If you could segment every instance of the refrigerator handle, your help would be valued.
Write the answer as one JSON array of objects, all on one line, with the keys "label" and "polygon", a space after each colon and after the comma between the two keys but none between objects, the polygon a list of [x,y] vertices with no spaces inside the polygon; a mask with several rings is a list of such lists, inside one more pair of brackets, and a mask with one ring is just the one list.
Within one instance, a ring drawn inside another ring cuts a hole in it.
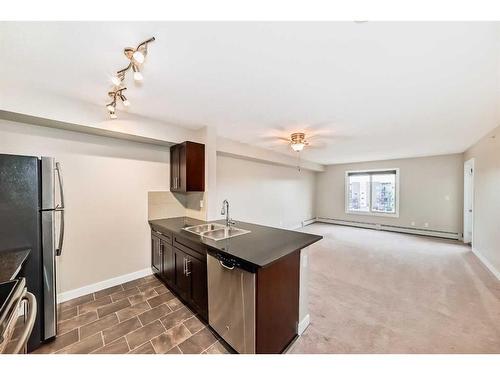
[{"label": "refrigerator handle", "polygon": [[60,212],[61,218],[60,227],[59,240],[58,245],[56,249],[56,256],[61,256],[62,252],[64,237],[64,211],[65,207],[64,202],[64,194],[62,178],[61,171],[60,163],[56,161],[56,165],[55,169],[57,173],[60,192],[60,197],[61,203],[56,206],[54,210]]}]

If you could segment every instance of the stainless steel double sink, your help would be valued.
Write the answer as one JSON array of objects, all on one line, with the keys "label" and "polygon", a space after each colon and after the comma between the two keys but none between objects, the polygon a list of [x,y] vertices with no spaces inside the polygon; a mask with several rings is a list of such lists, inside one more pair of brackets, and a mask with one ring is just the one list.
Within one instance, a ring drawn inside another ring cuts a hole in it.
[{"label": "stainless steel double sink", "polygon": [[207,224],[202,224],[194,226],[187,227],[183,229],[191,233],[207,238],[217,241],[245,234],[250,233],[250,231],[235,227],[226,226],[222,224],[214,223],[209,223]]}]

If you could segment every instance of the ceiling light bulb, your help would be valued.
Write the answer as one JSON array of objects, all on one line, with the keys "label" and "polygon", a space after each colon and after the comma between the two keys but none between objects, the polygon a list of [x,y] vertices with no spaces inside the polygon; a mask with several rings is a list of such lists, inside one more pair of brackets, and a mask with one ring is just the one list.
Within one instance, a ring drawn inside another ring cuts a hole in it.
[{"label": "ceiling light bulb", "polygon": [[130,101],[128,99],[124,99],[126,100],[123,100],[123,105],[127,107],[130,106]]},{"label": "ceiling light bulb", "polygon": [[140,64],[142,64],[144,62],[145,58],[144,54],[140,51],[135,51],[132,56],[135,61]]},{"label": "ceiling light bulb", "polygon": [[141,72],[137,71],[135,71],[133,77],[134,75],[134,80],[138,81],[142,81],[143,80],[143,76]]},{"label": "ceiling light bulb", "polygon": [[115,107],[111,104],[107,105],[107,108],[109,112],[113,112],[115,111]]},{"label": "ceiling light bulb", "polygon": [[111,78],[111,82],[116,86],[119,86],[121,84],[121,80],[118,76],[114,76]]},{"label": "ceiling light bulb", "polygon": [[113,112],[110,113],[110,118],[112,119],[116,119],[117,117],[117,115]]},{"label": "ceiling light bulb", "polygon": [[291,146],[293,150],[299,152],[297,151],[302,151],[304,147],[304,144],[302,143],[292,143]]},{"label": "ceiling light bulb", "polygon": [[142,81],[143,79],[143,77],[140,71],[138,66],[134,64],[132,64],[132,68],[134,72],[133,76],[135,81]]}]

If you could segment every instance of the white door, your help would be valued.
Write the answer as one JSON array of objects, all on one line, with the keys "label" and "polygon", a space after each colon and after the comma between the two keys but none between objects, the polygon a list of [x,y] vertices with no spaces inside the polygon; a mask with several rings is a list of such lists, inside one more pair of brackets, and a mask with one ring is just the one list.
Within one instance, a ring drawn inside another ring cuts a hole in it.
[{"label": "white door", "polygon": [[463,239],[464,243],[472,243],[473,239],[473,220],[474,198],[474,159],[470,159],[464,163],[464,220]]}]

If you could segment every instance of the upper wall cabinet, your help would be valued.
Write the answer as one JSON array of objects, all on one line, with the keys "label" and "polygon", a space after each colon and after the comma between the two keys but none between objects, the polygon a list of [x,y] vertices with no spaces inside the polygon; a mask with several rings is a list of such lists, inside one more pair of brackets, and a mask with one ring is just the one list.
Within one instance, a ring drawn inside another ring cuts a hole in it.
[{"label": "upper wall cabinet", "polygon": [[187,141],[170,147],[170,190],[173,192],[203,192],[205,189],[205,148],[204,144]]}]

